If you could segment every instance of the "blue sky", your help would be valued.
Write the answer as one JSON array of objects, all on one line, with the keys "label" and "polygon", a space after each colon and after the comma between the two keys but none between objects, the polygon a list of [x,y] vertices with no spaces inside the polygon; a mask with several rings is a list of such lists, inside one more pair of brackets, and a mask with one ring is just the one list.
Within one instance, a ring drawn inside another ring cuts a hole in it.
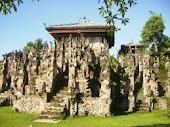
[{"label": "blue sky", "polygon": [[[43,22],[49,25],[61,24],[68,23],[72,23],[79,22],[80,17],[86,16],[91,22],[104,22],[104,20],[99,14],[98,8],[99,8],[101,4],[98,4],[97,0],[41,0],[38,2],[32,2],[32,0],[24,0],[24,3],[19,7],[17,12],[13,12],[10,14],[5,16],[0,14],[0,59],[3,54],[9,52],[16,49],[23,49],[27,42],[32,41],[38,38],[42,38],[43,40],[48,42],[53,41],[53,39],[44,28]],[[136,43],[138,43],[140,39],[140,35],[143,27],[150,16],[149,11],[152,11],[157,13],[161,13],[165,22],[166,30],[165,28],[164,34],[170,36],[170,0],[137,0],[138,4],[128,10],[127,17],[130,18],[130,22],[125,26],[117,22],[117,26],[122,29],[116,33],[116,39],[115,46],[110,50],[110,54],[116,54],[117,50],[119,49],[121,44],[126,44],[132,40]]]}]

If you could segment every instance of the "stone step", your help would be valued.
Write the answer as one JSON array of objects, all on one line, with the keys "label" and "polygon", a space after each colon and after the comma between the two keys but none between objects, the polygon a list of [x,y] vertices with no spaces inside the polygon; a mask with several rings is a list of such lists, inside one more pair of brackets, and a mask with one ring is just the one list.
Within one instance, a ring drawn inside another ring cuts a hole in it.
[{"label": "stone step", "polygon": [[62,90],[66,90],[67,92],[68,88],[66,85],[65,88],[64,86]]},{"label": "stone step", "polygon": [[59,102],[63,102],[67,100],[67,98],[59,98],[55,96],[53,101],[57,102],[58,101]]},{"label": "stone step", "polygon": [[0,95],[0,98],[9,98],[9,95]]},{"label": "stone step", "polygon": [[148,105],[146,103],[142,103],[144,104],[141,104],[139,108],[139,112],[148,112]]},{"label": "stone step", "polygon": [[47,119],[37,119],[32,122],[45,123],[59,123],[60,121],[61,120],[57,120]]},{"label": "stone step", "polygon": [[0,97],[1,100],[5,100],[9,98],[1,96]]},{"label": "stone step", "polygon": [[46,114],[51,115],[61,115],[62,111],[45,111],[43,112],[41,113],[43,114],[45,114],[48,115]]},{"label": "stone step", "polygon": [[52,101],[51,105],[57,107],[64,107],[65,105],[65,103],[53,102]]},{"label": "stone step", "polygon": [[145,107],[141,108],[140,106],[139,110],[147,110],[149,109]]},{"label": "stone step", "polygon": [[9,91],[4,91],[5,94],[11,94],[11,92]]},{"label": "stone step", "polygon": [[11,93],[6,92],[8,93],[3,92],[5,93],[0,93],[0,97],[1,95],[4,96],[11,96]]},{"label": "stone step", "polygon": [[60,96],[62,95],[58,96],[54,96],[53,98],[56,100],[63,100],[67,99],[66,96]]},{"label": "stone step", "polygon": [[62,90],[58,92],[61,94],[66,94],[64,95],[68,94],[68,91],[67,90]]},{"label": "stone step", "polygon": [[49,103],[47,103],[46,107],[44,113],[43,111],[39,117],[41,119],[59,119],[61,116],[63,111],[66,104],[66,102],[68,94],[68,87],[64,87],[63,89],[59,91],[60,92],[55,95],[57,96],[53,96],[53,100]]},{"label": "stone step", "polygon": [[46,103],[46,107],[50,107],[51,105],[51,103]]},{"label": "stone step", "polygon": [[140,105],[140,107],[149,107],[146,105]]},{"label": "stone step", "polygon": [[58,93],[57,92],[56,97],[66,98],[64,97],[68,96],[63,94]]},{"label": "stone step", "polygon": [[44,109],[49,110],[61,110],[63,108],[61,107],[49,106],[51,107],[47,107]]},{"label": "stone step", "polygon": [[144,113],[148,112],[148,110],[141,110],[141,109],[137,112]]},{"label": "stone step", "polygon": [[60,115],[50,115],[46,114],[42,114],[38,117],[41,119],[58,119],[62,116]]}]

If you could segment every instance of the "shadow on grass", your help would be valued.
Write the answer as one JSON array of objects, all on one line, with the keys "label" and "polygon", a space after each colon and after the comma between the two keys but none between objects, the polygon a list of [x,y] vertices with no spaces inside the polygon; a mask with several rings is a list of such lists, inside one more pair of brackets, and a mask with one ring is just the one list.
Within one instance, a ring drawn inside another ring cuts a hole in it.
[{"label": "shadow on grass", "polygon": [[112,113],[112,116],[117,116],[124,115],[128,115],[133,113],[135,112],[128,112],[122,111],[118,110],[120,111],[116,111]]},{"label": "shadow on grass", "polygon": [[170,127],[170,124],[154,124],[152,125],[148,125],[136,126],[131,126],[134,127]]}]

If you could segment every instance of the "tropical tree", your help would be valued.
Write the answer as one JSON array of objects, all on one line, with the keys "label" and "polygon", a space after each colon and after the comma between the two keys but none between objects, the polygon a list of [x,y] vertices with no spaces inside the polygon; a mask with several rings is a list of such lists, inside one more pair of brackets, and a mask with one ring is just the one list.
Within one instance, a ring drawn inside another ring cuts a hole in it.
[{"label": "tropical tree", "polygon": [[[129,8],[130,7],[131,7],[136,4],[136,0],[98,0],[98,2],[102,2],[105,4],[99,8],[100,15],[104,18],[105,18],[105,19],[107,23],[113,25],[114,27],[115,21],[116,20],[118,20],[122,22],[120,23],[127,25],[125,24],[129,22],[129,18],[126,18],[125,15]],[[115,5],[118,8],[116,9],[115,10]],[[116,27],[115,30],[118,30]],[[113,11],[114,10],[116,11]]]},{"label": "tropical tree", "polygon": [[157,47],[160,42],[161,44],[163,37],[163,33],[165,28],[163,19],[161,14],[158,15],[152,12],[149,13],[151,13],[151,17],[148,20],[143,28],[141,35],[142,39],[141,43],[146,47],[148,47],[152,45],[154,45],[154,50],[157,51],[158,51]]},{"label": "tropical tree", "polygon": [[169,37],[164,35],[164,39],[162,41],[158,46],[158,50],[160,53],[160,68],[163,69],[165,68],[166,58],[164,54],[168,49],[169,47],[170,49],[170,38]]},{"label": "tropical tree", "polygon": [[[0,0],[0,13],[5,15],[12,12],[10,11],[12,10],[17,11],[17,7],[24,2],[22,1],[24,0]],[[35,1],[35,0],[31,0],[34,1]],[[40,0],[37,0],[38,1]]]},{"label": "tropical tree", "polygon": [[119,65],[117,59],[112,55],[113,56],[109,56],[109,60],[111,69],[116,73],[118,70]]},{"label": "tropical tree", "polygon": [[[136,0],[97,0],[99,4],[101,2],[105,4],[99,8],[100,15],[104,18],[105,18],[107,23],[110,24],[114,25],[115,20],[119,20],[124,24],[128,23],[129,19],[124,17],[126,16],[125,15],[129,7],[131,7],[136,4]],[[11,13],[11,10],[17,11],[17,7],[24,2],[22,1],[24,0],[0,0],[0,13],[2,14],[6,14],[4,15]],[[114,13],[113,10],[113,9],[116,5],[117,9]],[[34,1],[40,1],[38,0],[31,0]]]},{"label": "tropical tree", "polygon": [[[142,37],[142,41],[140,43],[144,45],[147,49],[149,46],[149,50],[151,54],[154,51],[159,52],[160,54],[159,56],[160,68],[163,69],[165,68],[165,60],[166,62],[164,54],[168,49],[169,46],[170,48],[170,38],[167,36],[163,34],[165,27],[163,19],[161,14],[158,15],[152,12],[149,13],[151,13],[151,17],[148,20],[143,28],[141,36]],[[152,66],[153,62],[152,58],[151,57],[150,62]]]},{"label": "tropical tree", "polygon": [[23,50],[27,53],[29,53],[34,46],[33,42],[28,42],[24,48]]},{"label": "tropical tree", "polygon": [[41,51],[42,47],[43,49],[42,39],[41,38],[37,38],[39,39],[35,40],[34,44],[34,48],[35,48],[37,52]]},{"label": "tropical tree", "polygon": [[41,38],[39,38],[35,40],[33,44],[33,42],[28,42],[26,46],[25,46],[23,50],[27,53],[29,53],[33,48],[37,51],[35,52],[40,52],[42,50],[43,46],[42,42],[43,42]]}]

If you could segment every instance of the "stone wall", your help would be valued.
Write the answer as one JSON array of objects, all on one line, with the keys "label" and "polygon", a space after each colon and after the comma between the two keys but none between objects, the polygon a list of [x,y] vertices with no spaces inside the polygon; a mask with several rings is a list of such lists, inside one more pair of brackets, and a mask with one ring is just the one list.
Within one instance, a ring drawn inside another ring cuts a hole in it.
[{"label": "stone wall", "polygon": [[78,111],[78,115],[90,115],[105,116],[109,116],[110,114],[110,108],[111,100],[109,98],[102,96],[104,97],[97,98],[96,96],[95,98],[87,97],[82,98],[82,101],[79,103],[78,108],[79,106]]},{"label": "stone wall", "polygon": [[[121,47],[121,51],[120,49],[119,54],[118,61],[119,59],[120,69],[122,71],[118,72],[122,75],[122,80],[120,84],[120,97],[125,98],[127,98],[129,103],[129,111],[133,111],[133,109],[138,110],[148,109],[145,111],[148,111],[154,108],[155,101],[159,102],[158,103],[157,109],[166,109],[167,106],[166,101],[167,100],[161,99],[165,95],[161,94],[161,89],[159,85],[159,81],[157,73],[159,70],[159,59],[158,52],[156,57],[157,57],[155,62],[155,55],[150,55],[146,52],[142,52],[142,45],[137,45],[132,42],[124,46],[123,44]],[[164,82],[167,82],[166,89],[167,87],[166,94],[168,97],[170,92],[168,82],[169,84],[169,80],[168,80]],[[169,57],[167,57],[166,69],[167,68],[168,70]],[[154,65],[151,66],[150,59],[154,59]],[[119,100],[123,103],[123,99]],[[158,96],[162,97],[158,99]],[[156,96],[156,100],[154,99]]]},{"label": "stone wall", "polygon": [[156,108],[160,109],[161,110],[166,110],[168,108],[167,101],[166,99],[162,98],[158,98],[156,104]]},{"label": "stone wall", "polygon": [[13,103],[13,109],[11,110],[16,111],[30,113],[42,113],[40,112],[44,111],[46,102],[46,97],[42,97],[33,95],[26,95],[28,96],[23,96],[23,97],[17,100],[14,100]]}]

